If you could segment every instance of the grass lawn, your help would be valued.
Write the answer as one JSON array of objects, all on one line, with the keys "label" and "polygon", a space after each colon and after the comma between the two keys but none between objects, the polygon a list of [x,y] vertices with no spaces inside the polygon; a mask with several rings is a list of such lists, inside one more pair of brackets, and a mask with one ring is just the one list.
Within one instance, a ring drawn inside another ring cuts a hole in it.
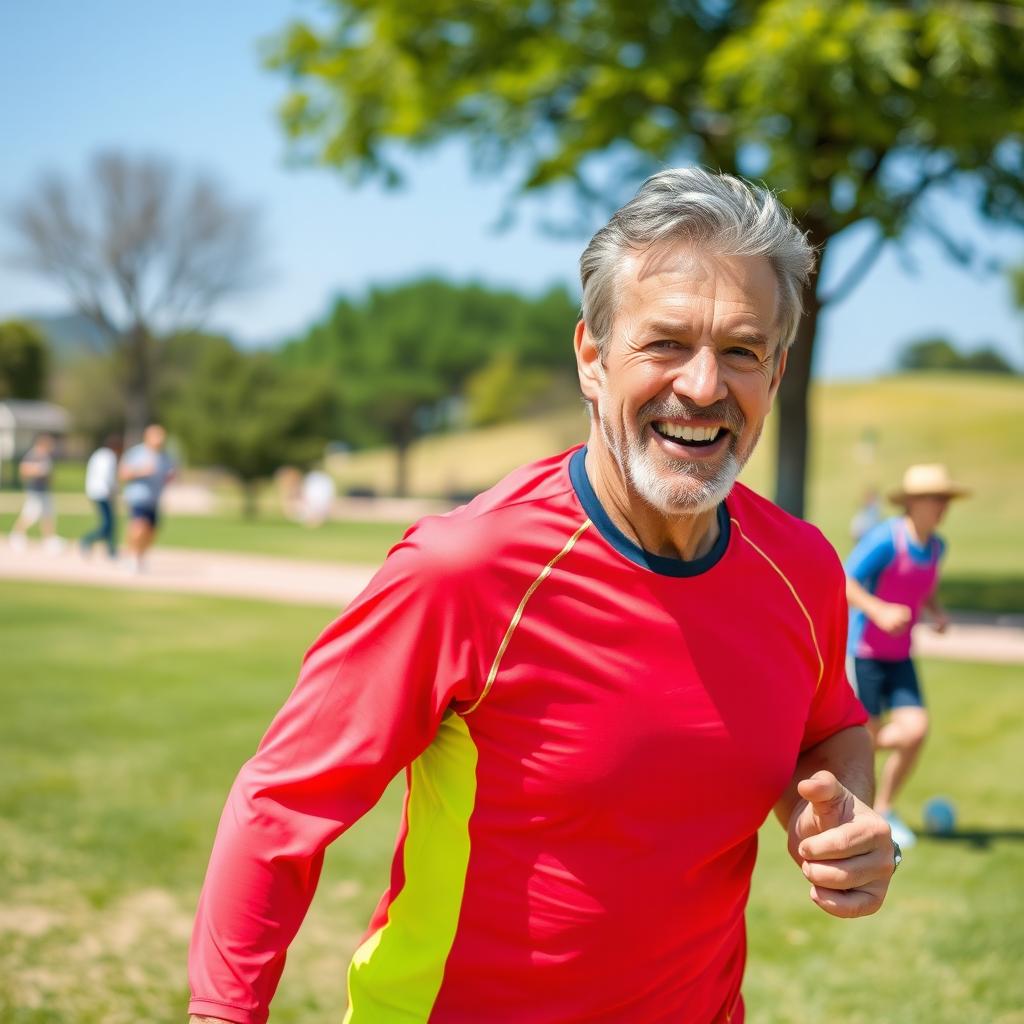
[{"label": "grass lawn", "polygon": [[[0,1021],[10,1024],[180,1022],[186,997],[184,964],[190,921],[220,808],[233,775],[290,689],[301,654],[329,616],[323,609],[179,596],[0,583],[1,620],[0,809]],[[806,900],[806,884],[784,855],[779,827],[767,824],[750,908],[751,954],[746,987],[751,1022],[802,1024],[812,1021],[950,1024],[1024,1022],[1024,912],[1024,826],[1019,793],[1024,721],[1021,669],[934,662],[924,666],[937,729],[907,800],[908,818],[928,795],[947,794],[958,804],[963,834],[948,840],[923,840],[902,866],[890,906],[878,917],[853,923],[830,920]],[[401,796],[394,786],[376,810],[331,848],[314,908],[292,949],[273,1015],[276,1022],[338,1022],[344,1002],[344,967],[385,881]]]}]

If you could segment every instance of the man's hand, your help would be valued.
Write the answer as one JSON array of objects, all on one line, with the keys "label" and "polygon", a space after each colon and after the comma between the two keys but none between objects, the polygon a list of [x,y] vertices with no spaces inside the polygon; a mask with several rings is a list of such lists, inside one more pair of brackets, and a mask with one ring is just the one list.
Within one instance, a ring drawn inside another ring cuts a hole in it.
[{"label": "man's hand", "polygon": [[822,770],[797,784],[798,800],[790,816],[788,828],[790,853],[812,885],[809,897],[823,910],[834,916],[845,918],[865,916],[879,910],[895,868],[894,849],[889,826],[884,819],[841,784],[831,772]]},{"label": "man's hand", "polygon": [[901,604],[879,601],[876,607],[872,610],[871,619],[877,627],[892,636],[898,636],[907,632],[911,625],[912,613],[909,607]]}]

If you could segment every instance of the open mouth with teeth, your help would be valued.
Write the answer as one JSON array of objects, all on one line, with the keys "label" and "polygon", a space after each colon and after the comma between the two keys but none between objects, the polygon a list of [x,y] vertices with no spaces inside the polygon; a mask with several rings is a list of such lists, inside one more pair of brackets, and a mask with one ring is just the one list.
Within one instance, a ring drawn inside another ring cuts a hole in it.
[{"label": "open mouth with teeth", "polygon": [[680,424],[662,421],[656,421],[651,424],[652,429],[662,437],[678,445],[689,448],[699,448],[712,446],[728,432],[727,428],[719,426],[685,426]]}]

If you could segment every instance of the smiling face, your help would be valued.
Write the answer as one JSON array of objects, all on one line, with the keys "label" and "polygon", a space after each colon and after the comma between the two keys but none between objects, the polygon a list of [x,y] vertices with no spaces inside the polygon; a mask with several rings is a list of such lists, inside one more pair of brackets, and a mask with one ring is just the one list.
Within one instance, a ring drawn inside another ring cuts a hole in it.
[{"label": "smiling face", "polygon": [[784,370],[786,353],[778,351],[778,284],[772,267],[764,257],[719,256],[700,253],[688,244],[678,243],[651,253],[634,255],[623,267],[618,280],[618,308],[601,355],[582,323],[577,328],[576,346],[581,388],[592,404],[599,427],[590,444],[601,443],[614,460],[626,489],[666,515],[692,514],[713,508],[724,499],[755,447]]}]

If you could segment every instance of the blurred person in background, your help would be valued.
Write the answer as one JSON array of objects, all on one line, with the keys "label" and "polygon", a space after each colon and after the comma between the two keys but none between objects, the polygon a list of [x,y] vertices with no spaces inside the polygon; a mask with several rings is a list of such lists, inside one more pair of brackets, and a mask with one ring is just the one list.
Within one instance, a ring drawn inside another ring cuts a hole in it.
[{"label": "blurred person in background", "polygon": [[105,542],[110,559],[116,558],[117,553],[115,501],[117,492],[118,461],[124,448],[121,439],[116,433],[107,436],[103,444],[92,453],[86,467],[85,491],[88,498],[94,502],[99,519],[97,526],[80,539],[80,550],[85,555],[90,556],[93,544],[100,541]]},{"label": "blurred person in background", "polygon": [[315,528],[324,524],[330,517],[336,494],[336,486],[333,478],[324,469],[315,469],[306,474],[302,483],[301,506],[301,518],[304,525]]},{"label": "blurred person in background", "polygon": [[52,435],[43,433],[37,437],[19,464],[19,475],[26,492],[25,500],[21,511],[10,532],[9,541],[12,547],[20,550],[27,546],[27,531],[38,522],[45,550],[54,553],[61,549],[61,541],[56,532],[56,513],[51,488],[56,441]]},{"label": "blurred person in background", "polygon": [[744,914],[761,824],[774,811],[808,897],[827,914],[857,918],[880,908],[899,856],[885,822],[873,809],[873,745],[845,671],[846,605],[842,564],[821,533],[735,482],[771,410],[800,317],[800,292],[814,262],[811,246],[772,194],[729,176],[680,168],[655,174],[590,242],[582,258],[583,317],[574,330],[578,377],[590,410],[589,442],[520,468],[461,508],[412,525],[368,586],[307,652],[297,685],[232,787],[215,842],[192,936],[190,975],[193,1019],[264,1024],[287,954],[318,883],[326,845],[356,822],[404,769],[408,789],[390,882],[348,971],[349,1024],[419,1021],[500,1024],[657,1024],[742,1024],[746,946]]},{"label": "blurred person in background", "polygon": [[166,431],[160,424],[151,424],[144,431],[142,443],[135,445],[126,452],[120,464],[119,477],[124,484],[124,502],[128,509],[129,524],[126,542],[129,550],[129,568],[140,573],[145,568],[145,557],[154,540],[160,519],[159,512],[160,501],[165,486],[175,473],[175,463],[165,451]]},{"label": "blurred person in background", "polygon": [[951,500],[969,492],[950,478],[947,468],[940,464],[919,464],[906,469],[901,488],[890,495],[890,500],[903,507],[903,513],[878,524],[864,535],[846,562],[847,595],[851,613],[849,635],[850,677],[870,717],[868,726],[878,750],[889,752],[881,770],[874,807],[889,822],[895,840],[903,847],[913,846],[916,836],[892,807],[916,762],[930,726],[918,674],[911,656],[911,631],[923,612],[928,614],[937,633],[946,631],[949,620],[936,595],[940,564],[947,543],[936,533]]}]

